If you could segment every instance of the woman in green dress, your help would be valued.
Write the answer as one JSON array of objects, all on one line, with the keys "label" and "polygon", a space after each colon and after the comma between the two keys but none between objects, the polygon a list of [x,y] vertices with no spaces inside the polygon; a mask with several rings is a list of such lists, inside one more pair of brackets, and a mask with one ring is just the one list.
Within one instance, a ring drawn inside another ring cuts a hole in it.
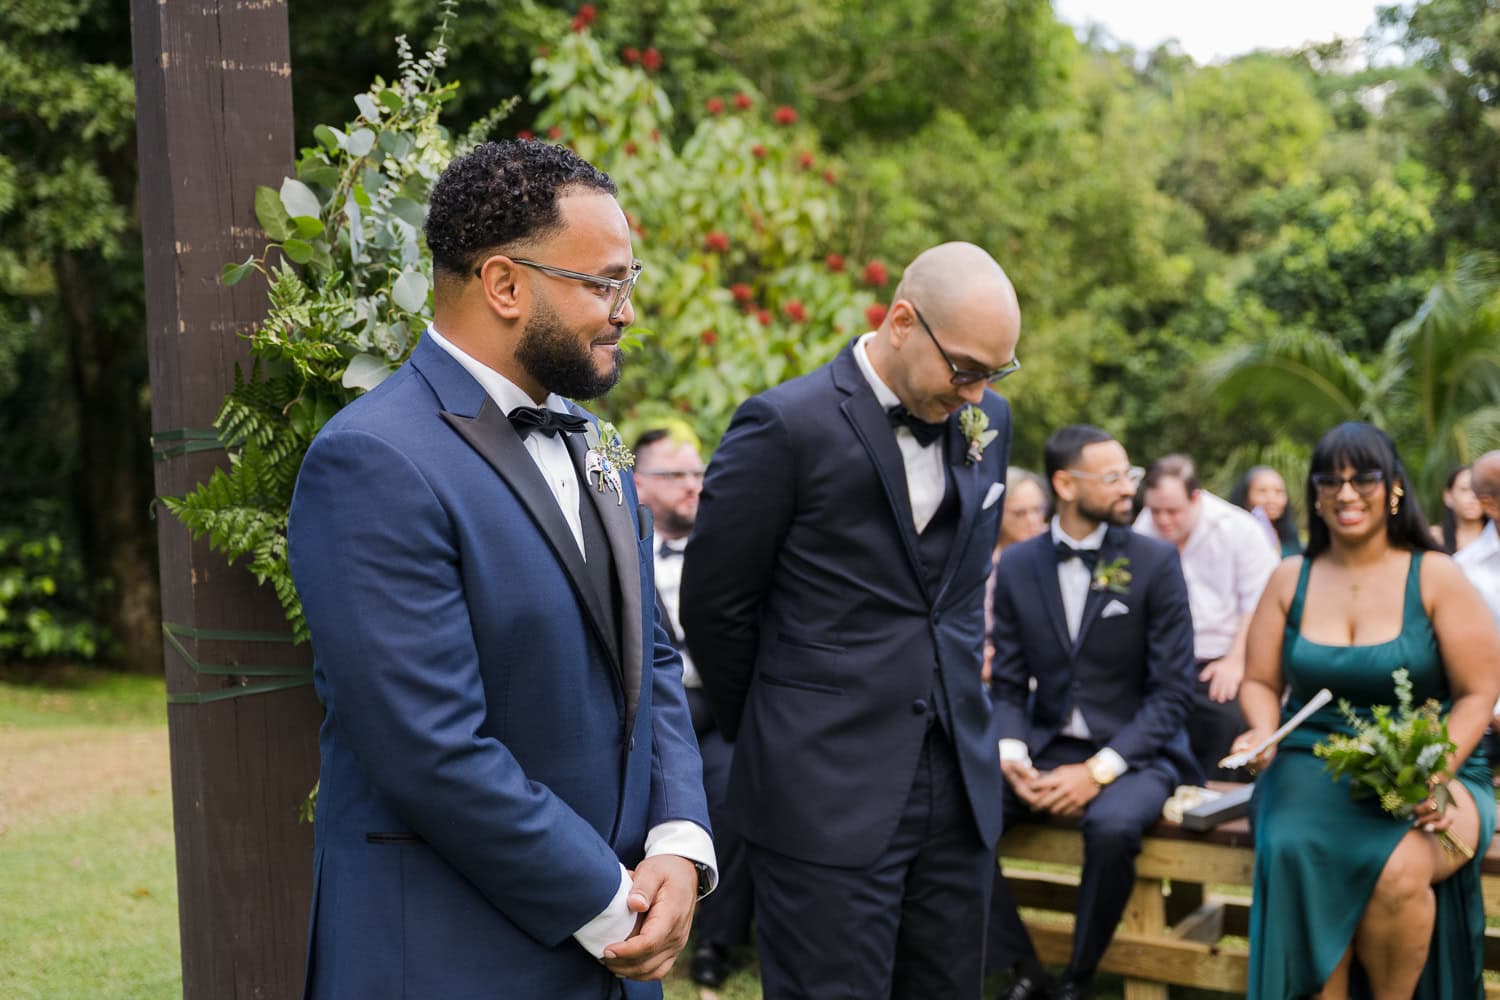
[{"label": "woman in green dress", "polygon": [[[1311,749],[1329,733],[1349,731],[1335,703],[1321,709],[1281,744],[1254,762],[1260,773],[1252,806],[1256,853],[1251,929],[1249,995],[1254,1000],[1365,997],[1377,999],[1472,1000],[1482,995],[1484,917],[1478,869],[1496,822],[1490,768],[1477,748],[1500,690],[1500,637],[1480,598],[1450,559],[1435,548],[1390,438],[1368,424],[1346,423],[1323,435],[1312,458],[1306,498],[1312,512],[1306,556],[1285,560],[1270,580],[1250,626],[1241,706],[1251,729],[1236,741],[1236,750],[1255,746],[1324,686],[1365,714],[1373,704],[1396,705],[1393,671],[1408,670],[1416,704],[1435,697],[1449,713],[1449,733],[1458,748],[1449,762],[1453,802],[1440,816],[1430,800],[1419,807],[1415,824],[1389,816],[1373,800],[1354,800],[1346,781],[1334,781]],[[1472,862],[1443,848],[1436,834],[1444,829],[1475,848]]]}]

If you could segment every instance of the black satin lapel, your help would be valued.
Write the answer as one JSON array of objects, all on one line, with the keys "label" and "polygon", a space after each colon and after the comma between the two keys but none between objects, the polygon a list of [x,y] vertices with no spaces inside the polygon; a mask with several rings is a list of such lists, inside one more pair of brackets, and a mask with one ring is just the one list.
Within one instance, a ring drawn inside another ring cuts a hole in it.
[{"label": "black satin lapel", "polygon": [[904,461],[891,428],[889,418],[870,391],[853,393],[841,403],[841,407],[871,458],[897,523],[898,532],[915,579],[926,594],[927,576],[919,555]]},{"label": "black satin lapel", "polygon": [[610,646],[610,632],[604,607],[589,580],[581,552],[557,501],[533,459],[495,404],[487,397],[476,417],[471,418],[445,411],[442,416],[499,474],[528,511],[560,561],[606,651]]},{"label": "black satin lapel", "polygon": [[1054,627],[1059,649],[1063,651],[1070,651],[1072,646],[1069,636],[1065,609],[1062,601],[1058,579],[1056,557],[1050,548],[1040,548],[1032,563],[1039,592]]},{"label": "black satin lapel", "polygon": [[[1108,590],[1095,587],[1091,580],[1080,622],[1077,638],[1073,646],[1072,654],[1076,656],[1086,638],[1091,625],[1096,621],[1112,594]],[[1124,529],[1112,526],[1108,530],[1100,550],[1099,564],[1104,565],[1117,558],[1123,553],[1125,538]]]},{"label": "black satin lapel", "polygon": [[[643,668],[642,599],[637,531],[630,515],[635,507],[634,502],[627,506],[623,493],[616,493],[607,487],[601,491],[580,471],[580,487],[598,511],[610,549],[621,598],[620,666],[623,673],[627,732],[632,725],[639,701]],[[587,447],[582,435],[568,434],[564,439],[576,469],[584,471]]]}]

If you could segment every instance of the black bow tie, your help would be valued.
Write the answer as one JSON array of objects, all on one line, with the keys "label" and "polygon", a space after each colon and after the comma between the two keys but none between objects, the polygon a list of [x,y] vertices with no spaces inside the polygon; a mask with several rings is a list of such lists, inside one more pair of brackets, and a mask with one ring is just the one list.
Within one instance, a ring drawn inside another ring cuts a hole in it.
[{"label": "black bow tie", "polygon": [[1078,549],[1062,541],[1055,541],[1055,550],[1059,566],[1074,558],[1079,559],[1091,574],[1099,563],[1100,549]]},{"label": "black bow tie", "polygon": [[915,416],[903,405],[899,404],[889,408],[887,412],[892,426],[898,428],[903,426],[909,429],[921,447],[926,447],[937,441],[945,433],[946,423],[929,423],[921,420]]},{"label": "black bow tie", "polygon": [[682,557],[685,553],[685,544],[680,543],[674,545],[671,541],[663,540],[660,544],[658,553],[660,557],[664,558],[673,557]]},{"label": "black bow tie", "polygon": [[577,415],[544,408],[522,406],[509,411],[508,418],[513,428],[523,442],[534,431],[551,437],[561,433],[582,433],[588,425],[587,419]]}]

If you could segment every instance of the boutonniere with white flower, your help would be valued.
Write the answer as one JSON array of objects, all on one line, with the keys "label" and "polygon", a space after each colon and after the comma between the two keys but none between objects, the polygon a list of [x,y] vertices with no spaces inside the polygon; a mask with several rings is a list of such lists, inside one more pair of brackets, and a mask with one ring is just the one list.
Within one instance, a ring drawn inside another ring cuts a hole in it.
[{"label": "boutonniere with white flower", "polygon": [[998,437],[998,431],[990,429],[988,416],[980,407],[969,405],[960,413],[959,426],[967,442],[966,463],[974,466],[982,461],[982,452]]},{"label": "boutonniere with white flower", "polygon": [[1091,589],[1095,591],[1106,591],[1123,595],[1128,594],[1132,576],[1129,566],[1129,559],[1123,556],[1114,560],[1097,564],[1092,578]]},{"label": "boutonniere with white flower", "polygon": [[586,477],[598,492],[603,492],[607,487],[616,494],[617,505],[623,505],[623,484],[621,478],[621,471],[634,467],[635,455],[623,442],[618,432],[611,422],[600,420],[597,427],[591,423],[585,432],[585,440],[588,447],[585,462]]}]

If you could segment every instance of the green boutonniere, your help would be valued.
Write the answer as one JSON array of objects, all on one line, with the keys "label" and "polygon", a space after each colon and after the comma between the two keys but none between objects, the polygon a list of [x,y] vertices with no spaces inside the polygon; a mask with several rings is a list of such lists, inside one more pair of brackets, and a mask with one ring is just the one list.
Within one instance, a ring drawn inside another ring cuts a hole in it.
[{"label": "green boutonniere", "polygon": [[1109,562],[1102,562],[1097,565],[1094,572],[1091,587],[1094,591],[1107,591],[1123,595],[1128,593],[1132,578],[1128,557],[1121,557]]},{"label": "green boutonniere", "polygon": [[596,428],[592,423],[585,431],[585,438],[588,448],[585,463],[586,477],[601,494],[607,487],[617,495],[617,505],[623,504],[623,485],[621,479],[621,472],[634,466],[635,455],[623,442],[618,432],[612,423],[600,419]]},{"label": "green boutonniere", "polygon": [[998,431],[989,429],[989,419],[987,414],[977,406],[970,405],[961,412],[959,421],[960,429],[967,442],[966,463],[972,465],[982,462],[982,452],[998,437]]}]

